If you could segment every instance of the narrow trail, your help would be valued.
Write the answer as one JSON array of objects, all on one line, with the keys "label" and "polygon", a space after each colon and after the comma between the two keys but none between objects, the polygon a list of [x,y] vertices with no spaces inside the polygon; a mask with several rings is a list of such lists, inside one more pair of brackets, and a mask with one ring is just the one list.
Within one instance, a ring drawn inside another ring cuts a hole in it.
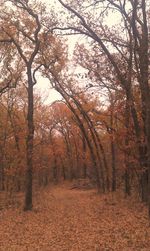
[{"label": "narrow trail", "polygon": [[142,205],[138,204],[138,211],[136,208],[132,208],[129,201],[121,200],[119,202],[108,195],[99,197],[94,190],[83,191],[75,189],[71,190],[67,187],[55,187],[41,192],[36,195],[34,203],[36,205],[34,210],[31,212],[22,212],[21,209],[14,209],[2,210],[0,213],[0,251],[150,251],[150,230],[148,220],[143,216],[145,208]]}]

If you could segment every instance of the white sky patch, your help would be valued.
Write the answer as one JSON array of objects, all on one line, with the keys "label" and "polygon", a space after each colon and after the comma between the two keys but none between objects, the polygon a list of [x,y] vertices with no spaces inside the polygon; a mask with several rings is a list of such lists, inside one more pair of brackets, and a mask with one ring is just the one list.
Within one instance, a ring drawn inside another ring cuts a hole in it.
[{"label": "white sky patch", "polygon": [[41,76],[39,76],[37,80],[37,83],[34,88],[35,92],[37,92],[41,94],[42,99],[43,103],[47,104],[51,104],[53,102],[57,100],[61,100],[62,98],[62,97],[56,90],[52,88],[48,79]]}]

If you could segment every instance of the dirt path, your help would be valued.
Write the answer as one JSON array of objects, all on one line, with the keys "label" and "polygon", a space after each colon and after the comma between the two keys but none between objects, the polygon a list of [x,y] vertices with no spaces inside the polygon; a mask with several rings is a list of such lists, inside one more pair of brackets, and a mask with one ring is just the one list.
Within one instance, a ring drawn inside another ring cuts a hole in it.
[{"label": "dirt path", "polygon": [[99,197],[95,191],[90,191],[72,190],[64,187],[48,190],[41,193],[35,198],[36,208],[31,212],[22,212],[21,209],[13,210],[12,209],[0,211],[0,251],[150,251],[150,229],[148,226],[148,220],[143,215],[145,210],[142,206],[138,205],[141,211],[131,208],[129,202],[121,201],[117,204],[115,199],[110,199],[110,196],[105,196]]}]

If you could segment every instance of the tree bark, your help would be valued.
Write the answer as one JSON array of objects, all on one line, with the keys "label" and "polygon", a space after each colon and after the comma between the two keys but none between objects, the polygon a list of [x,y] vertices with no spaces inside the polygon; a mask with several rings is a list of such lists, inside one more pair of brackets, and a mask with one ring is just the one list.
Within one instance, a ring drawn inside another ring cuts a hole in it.
[{"label": "tree bark", "polygon": [[25,201],[24,210],[31,210],[33,205],[32,204],[32,192],[33,166],[33,145],[34,131],[33,112],[34,107],[33,100],[33,86],[32,79],[31,68],[29,65],[27,73],[28,79],[28,102],[27,121],[27,130],[26,149],[26,153],[27,165],[26,180],[26,184]]}]

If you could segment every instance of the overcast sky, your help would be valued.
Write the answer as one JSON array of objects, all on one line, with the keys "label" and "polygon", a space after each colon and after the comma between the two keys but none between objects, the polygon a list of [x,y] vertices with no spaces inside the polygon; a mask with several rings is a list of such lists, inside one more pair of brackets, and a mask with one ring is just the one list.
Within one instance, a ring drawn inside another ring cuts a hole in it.
[{"label": "overcast sky", "polygon": [[[36,92],[38,89],[43,98],[47,104],[52,102],[58,99],[58,100],[62,98],[58,92],[54,90],[50,89],[50,84],[48,80],[43,78],[44,77],[39,77],[38,80],[36,87],[35,85]],[[81,43],[85,42],[84,38],[80,37],[76,35],[74,36],[68,36],[68,40],[69,52],[71,53],[73,50],[76,43],[76,42],[80,42]],[[120,18],[119,15],[113,14],[109,15],[108,16],[106,22],[107,25],[114,25],[118,23]],[[61,10],[61,6],[59,2],[56,0],[41,0],[41,2],[43,2],[49,5],[55,6],[57,9],[58,11],[60,7],[60,11]],[[77,68],[79,71],[83,71],[81,69]],[[47,99],[44,98],[47,97]],[[75,70],[76,73],[76,68]]]}]

